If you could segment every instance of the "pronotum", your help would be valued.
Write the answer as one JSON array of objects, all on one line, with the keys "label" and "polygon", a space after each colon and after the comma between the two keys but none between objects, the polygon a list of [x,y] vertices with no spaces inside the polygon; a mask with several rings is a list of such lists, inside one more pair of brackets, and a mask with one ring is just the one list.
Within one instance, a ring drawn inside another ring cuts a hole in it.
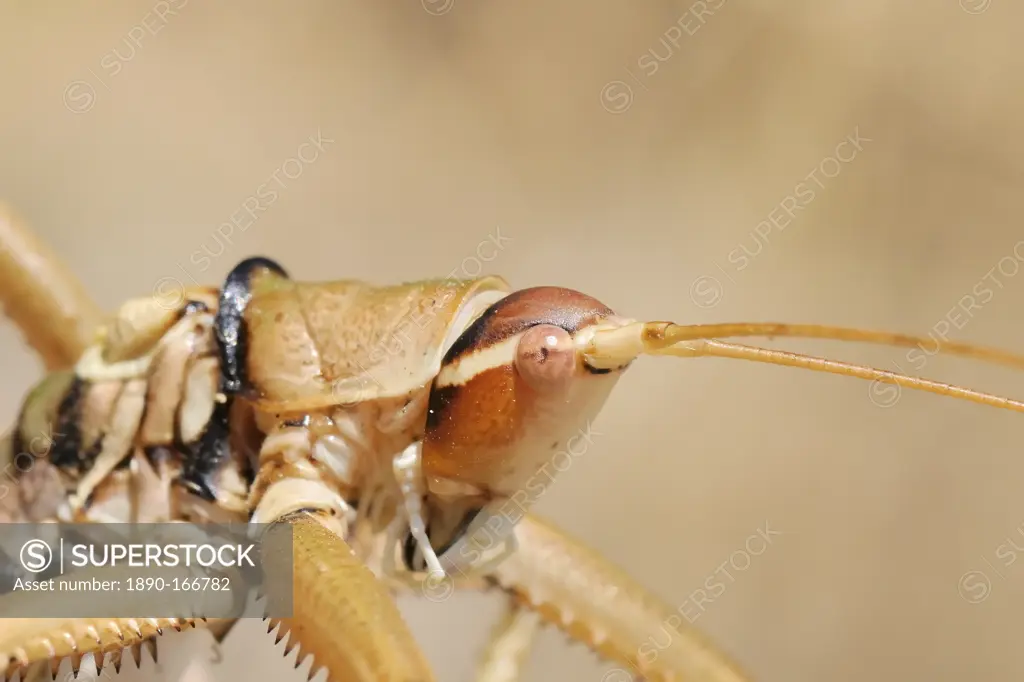
[{"label": "pronotum", "polygon": [[[220,287],[190,289],[173,305],[157,297],[131,299],[111,316],[102,315],[52,253],[8,214],[0,211],[0,301],[51,372],[29,394],[0,454],[0,466],[43,437],[46,451],[0,502],[0,521],[149,522],[184,520],[228,520],[294,524],[294,614],[269,624],[317,670],[340,682],[435,680],[393,601],[395,593],[443,579],[460,588],[501,590],[509,595],[510,613],[483,656],[478,678],[484,682],[516,679],[538,617],[642,679],[738,682],[751,679],[742,668],[617,567],[530,512],[523,487],[595,417],[616,381],[639,355],[728,357],[810,369],[907,387],[1022,412],[1024,403],[941,383],[828,360],[720,341],[729,337],[811,337],[912,347],[926,341],[922,337],[835,327],[765,323],[693,325],[633,321],[583,293],[554,286],[512,291],[503,279],[433,280],[383,287],[355,281],[308,283],[294,279],[272,259],[248,258],[235,266]],[[138,652],[166,629],[206,627],[222,639],[233,623],[186,618],[0,619],[0,676],[49,677],[66,657],[76,672],[84,657],[119,668],[123,651]],[[946,342],[939,351],[1020,368],[1024,359],[1010,352]],[[643,644],[668,624],[678,632],[652,657]],[[502,536],[502,552],[483,552],[480,534]]]}]

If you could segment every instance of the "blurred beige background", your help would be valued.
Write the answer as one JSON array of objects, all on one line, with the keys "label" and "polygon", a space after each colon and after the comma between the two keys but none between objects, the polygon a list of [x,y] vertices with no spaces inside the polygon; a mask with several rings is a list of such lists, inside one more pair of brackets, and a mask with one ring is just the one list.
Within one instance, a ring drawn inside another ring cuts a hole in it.
[{"label": "blurred beige background", "polygon": [[[484,266],[520,287],[553,283],[585,291],[630,316],[691,322],[766,320],[844,324],[921,333],[949,328],[948,337],[1014,348],[1024,347],[1024,280],[1013,248],[1024,236],[1023,54],[1019,34],[1024,8],[1002,0],[918,3],[720,0],[634,3],[435,1],[380,5],[314,0],[297,4],[118,1],[107,6],[12,2],[0,10],[0,193],[51,243],[108,308],[172,280],[216,283],[242,257],[265,253],[303,279],[362,278],[385,283],[457,272],[497,230],[509,241]],[[596,427],[601,436],[540,501],[537,509],[601,550],[672,604],[680,605],[764,524],[781,532],[695,621],[761,680],[1013,679],[1024,675],[1024,562],[1007,566],[1007,538],[1024,548],[1020,416],[925,394],[870,392],[867,382],[725,360],[641,361],[621,382]],[[496,596],[465,595],[440,603],[402,603],[441,681],[468,681],[499,606]],[[608,667],[553,630],[540,637],[526,679],[599,681]],[[225,667],[243,679],[301,679],[249,622],[228,642]],[[1,326],[0,410],[8,421],[41,367],[9,326]],[[963,361],[928,358],[923,374],[1008,395],[1024,395],[1009,373]],[[905,350],[797,342],[787,348],[913,372]],[[217,233],[276,172],[278,195],[225,239]],[[318,130],[329,140],[311,163],[290,161]],[[814,200],[797,196],[814,170]],[[861,150],[836,146],[859,130]],[[739,269],[741,246],[757,256]]]}]

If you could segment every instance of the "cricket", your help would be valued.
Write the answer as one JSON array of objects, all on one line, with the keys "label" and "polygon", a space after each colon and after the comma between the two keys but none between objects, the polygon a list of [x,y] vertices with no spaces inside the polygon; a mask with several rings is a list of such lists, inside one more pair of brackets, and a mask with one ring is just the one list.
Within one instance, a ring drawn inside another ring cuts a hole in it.
[{"label": "cricket", "polygon": [[[730,322],[697,325],[632,319],[584,293],[554,285],[517,290],[498,276],[385,284],[346,280],[307,282],[291,266],[263,256],[244,258],[222,282],[188,289],[175,300],[155,295],[129,299],[117,310],[104,314],[54,253],[10,213],[0,214],[0,296],[6,314],[49,371],[29,393],[0,450],[0,466],[18,473],[0,504],[0,521],[108,523],[235,521],[293,526],[293,615],[266,621],[276,636],[334,682],[425,682],[436,679],[393,599],[448,582],[453,589],[504,592],[509,612],[479,662],[479,682],[517,680],[536,628],[546,623],[640,679],[653,681],[750,682],[756,679],[719,646],[675,615],[675,610],[596,552],[531,512],[524,486],[598,414],[616,383],[641,356],[728,358],[847,376],[1020,412],[1024,403],[963,387],[859,365],[724,340],[743,337],[808,338],[909,347],[926,343],[944,354],[1021,369],[1024,357],[1007,351],[898,333],[800,323]],[[111,618],[101,619],[0,619],[0,678],[52,679],[65,658],[77,673],[84,659],[119,670],[126,651],[136,659],[166,631],[207,627],[218,640],[230,635],[233,622],[195,618]],[[677,630],[666,648],[652,655],[649,638],[667,625]],[[115,569],[90,569],[73,576],[84,581],[107,581]],[[32,466],[12,466],[30,451]]]}]

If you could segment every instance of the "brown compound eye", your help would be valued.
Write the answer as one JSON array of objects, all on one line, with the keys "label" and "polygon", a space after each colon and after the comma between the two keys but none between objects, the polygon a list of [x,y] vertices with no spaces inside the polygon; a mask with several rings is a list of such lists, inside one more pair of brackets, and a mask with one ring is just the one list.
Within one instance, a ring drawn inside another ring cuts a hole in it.
[{"label": "brown compound eye", "polygon": [[515,366],[520,375],[535,389],[539,391],[557,390],[565,387],[575,374],[577,363],[577,355],[572,335],[560,327],[548,324],[540,324],[531,328],[523,334],[516,347]]}]

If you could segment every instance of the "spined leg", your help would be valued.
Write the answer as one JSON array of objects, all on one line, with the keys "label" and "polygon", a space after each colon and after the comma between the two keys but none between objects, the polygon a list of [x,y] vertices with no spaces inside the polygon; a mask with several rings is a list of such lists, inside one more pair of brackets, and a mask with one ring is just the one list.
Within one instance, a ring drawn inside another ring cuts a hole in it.
[{"label": "spined leg", "polygon": [[[222,621],[205,621],[200,618],[120,618],[0,618],[0,679],[9,679],[18,671],[49,665],[51,673],[55,673],[63,658],[71,658],[73,668],[77,670],[83,656],[93,654],[101,666],[104,655],[111,652],[119,662],[123,648],[132,648],[137,657],[139,646],[168,629],[180,630],[187,627],[201,627],[207,625],[220,625]],[[88,574],[76,575],[75,579],[94,577],[99,580],[126,579],[125,568],[107,569]],[[33,594],[18,592],[0,596],[0,609],[9,610],[14,602],[37,597]],[[176,578],[183,580],[193,576],[184,568],[171,570],[166,568],[166,579]]]},{"label": "spined leg", "polygon": [[[137,667],[141,663],[144,648],[149,650],[151,657],[156,658],[155,637],[168,629],[179,631],[187,627],[201,627],[203,622],[190,619],[83,619],[62,622],[58,619],[26,619],[13,621],[21,624],[17,633],[18,639],[9,640],[24,642],[29,646],[14,645],[13,654],[1,650],[6,660],[0,663],[0,680],[13,680],[16,672],[20,672],[22,682],[32,682],[54,679],[65,658],[70,658],[72,671],[76,673],[82,668],[83,659],[91,655],[98,671],[102,673],[105,665],[111,665],[119,673],[125,651],[130,651]],[[0,640],[0,648],[9,646],[8,640]]]},{"label": "spined leg", "polygon": [[[143,665],[146,650],[153,661],[157,661],[156,644],[155,639],[148,639],[122,651],[115,651],[105,654],[101,652],[94,654],[86,654],[78,659],[64,659],[59,663],[44,660],[20,671],[20,682],[52,682],[63,672],[61,679],[65,682],[69,682],[73,679],[79,682],[86,682],[99,679],[103,676],[111,677],[111,669],[116,673],[121,672],[123,664],[127,662],[125,654],[129,652],[137,669]],[[126,670],[131,670],[130,662]]]},{"label": "spined leg", "polygon": [[71,367],[90,343],[102,314],[76,279],[45,244],[28,231],[5,205],[0,204],[0,303],[6,314],[22,331],[27,341],[40,355],[49,371]]},{"label": "spined leg", "polygon": [[[492,576],[500,586],[512,593],[522,605],[538,612],[543,618],[622,666],[627,671],[651,681],[687,680],[694,682],[745,682],[750,678],[699,633],[685,626],[678,614],[598,554],[539,518],[527,514],[515,528],[519,549],[493,571]],[[670,642],[662,650],[650,645],[651,637],[661,638],[663,630],[671,630]]]},{"label": "spined leg", "polygon": [[[314,657],[311,676],[325,666],[329,671],[328,679],[347,682],[432,682],[434,677],[423,655],[386,588],[356,555],[337,532],[335,517],[301,512],[282,519],[292,524],[293,615],[289,618],[270,620],[271,629],[279,626],[278,641],[289,635],[286,651],[299,647],[298,663],[304,661],[308,653]],[[269,575],[268,585],[283,583]]]}]

